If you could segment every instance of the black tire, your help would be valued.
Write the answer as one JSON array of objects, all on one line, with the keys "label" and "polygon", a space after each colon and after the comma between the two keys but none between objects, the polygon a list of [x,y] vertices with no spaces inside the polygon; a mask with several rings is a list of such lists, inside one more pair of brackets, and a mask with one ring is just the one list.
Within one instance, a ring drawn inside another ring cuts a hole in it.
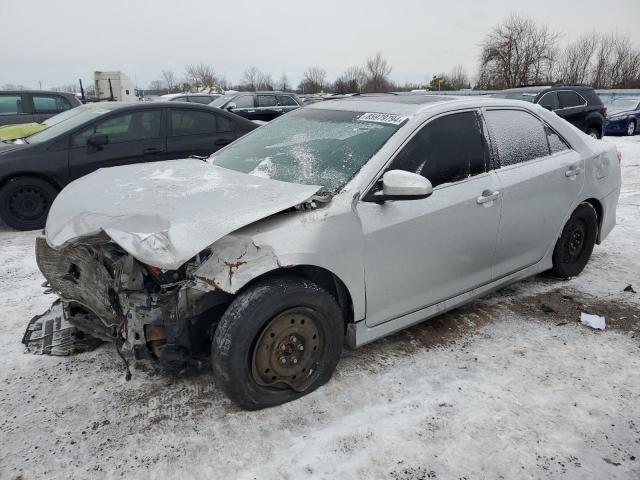
[{"label": "black tire", "polygon": [[44,228],[48,212],[54,199],[58,192],[51,184],[44,180],[34,177],[24,176],[10,179],[0,190],[0,216],[5,223],[16,230],[31,230]]},{"label": "black tire", "polygon": [[585,132],[586,134],[595,138],[600,139],[602,138],[601,131],[596,127],[589,127]]},{"label": "black tire", "polygon": [[570,278],[580,274],[590,259],[596,241],[598,230],[598,218],[594,207],[588,203],[582,203],[575,210],[565,225],[561,235],[554,249],[553,256],[553,267],[550,273],[559,278]]},{"label": "black tire", "polygon": [[631,136],[635,135],[636,129],[636,122],[633,120],[631,120],[628,125],[626,130],[625,131],[625,135],[630,136]]},{"label": "black tire", "polygon": [[[330,379],[340,358],[344,336],[344,326],[341,310],[332,295],[314,283],[298,277],[277,277],[260,281],[237,295],[222,317],[213,337],[212,348],[212,363],[215,382],[234,403],[247,410],[255,410],[278,405],[301,397],[313,391]],[[281,355],[280,359],[284,364],[284,343],[296,337],[283,329],[283,341],[279,343],[279,336],[270,331],[276,321],[281,321],[284,316],[295,316],[299,311],[304,313],[302,319],[294,326],[294,318],[290,319],[292,329],[307,328],[312,324],[317,329],[317,339],[309,341],[300,356],[299,364],[278,365],[268,374],[271,384],[262,382],[263,370],[257,371],[256,364],[260,352],[272,360]],[[308,370],[295,381],[305,383],[296,390],[290,385],[281,383],[280,377],[276,380],[275,373],[289,368],[298,369],[309,360],[314,363],[306,363]],[[304,324],[304,318],[312,318],[305,326],[299,324]],[[273,342],[270,348],[267,342]]]}]

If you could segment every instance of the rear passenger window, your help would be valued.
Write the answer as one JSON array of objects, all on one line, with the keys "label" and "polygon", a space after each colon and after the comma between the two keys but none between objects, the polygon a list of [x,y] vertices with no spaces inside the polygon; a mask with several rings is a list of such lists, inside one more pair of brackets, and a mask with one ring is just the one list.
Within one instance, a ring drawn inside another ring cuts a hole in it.
[{"label": "rear passenger window", "polygon": [[481,123],[476,112],[462,112],[441,117],[429,123],[418,132],[395,158],[388,170],[398,169],[418,173],[428,179],[434,187],[441,184],[454,182],[488,171],[489,157],[482,131]]},{"label": "rear passenger window", "polygon": [[558,94],[561,108],[567,108],[584,105],[585,101],[575,92],[571,91],[559,91]]},{"label": "rear passenger window", "polygon": [[21,95],[17,94],[0,94],[0,115],[12,115],[16,114],[23,113],[22,99]]},{"label": "rear passenger window", "polygon": [[568,145],[552,128],[545,124],[545,129],[546,131],[550,149],[552,154],[571,149]]},{"label": "rear passenger window", "polygon": [[559,104],[557,94],[556,92],[548,92],[542,97],[538,103],[542,106],[550,110],[555,110],[559,108]]},{"label": "rear passenger window", "polygon": [[32,95],[35,113],[48,113],[61,112],[70,109],[71,107],[70,103],[64,97],[55,95]]},{"label": "rear passenger window", "polygon": [[171,119],[171,136],[197,135],[204,134],[211,134],[217,132],[217,124],[216,119],[217,115],[211,113],[194,110],[180,110],[172,109],[170,117]]},{"label": "rear passenger window", "polygon": [[276,106],[277,102],[276,101],[276,97],[273,95],[258,95],[258,106],[261,107],[269,107]]},{"label": "rear passenger window", "polygon": [[502,167],[524,162],[549,155],[549,147],[547,141],[547,136],[542,122],[532,115],[526,112],[518,110],[490,110],[485,113],[494,148],[494,152],[497,156]]}]

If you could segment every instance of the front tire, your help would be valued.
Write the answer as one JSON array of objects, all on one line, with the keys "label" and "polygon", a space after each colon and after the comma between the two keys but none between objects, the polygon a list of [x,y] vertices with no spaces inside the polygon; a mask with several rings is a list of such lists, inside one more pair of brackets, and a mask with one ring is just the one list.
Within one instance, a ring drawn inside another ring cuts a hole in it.
[{"label": "front tire", "polygon": [[579,205],[568,220],[554,249],[553,256],[553,267],[550,274],[559,278],[570,278],[580,274],[588,262],[592,253],[598,233],[598,220],[596,211],[592,205],[586,202]]},{"label": "front tire", "polygon": [[277,277],[260,281],[237,296],[222,317],[213,337],[212,352],[212,363],[215,382],[232,401],[247,410],[255,410],[278,405],[301,397],[313,391],[329,380],[340,358],[344,336],[344,326],[341,310],[333,296],[315,283],[296,277]]},{"label": "front tire", "polygon": [[5,223],[16,230],[31,230],[40,229],[45,226],[47,215],[53,201],[57,194],[57,190],[49,183],[39,178],[24,176],[10,179],[0,190],[0,216]]}]

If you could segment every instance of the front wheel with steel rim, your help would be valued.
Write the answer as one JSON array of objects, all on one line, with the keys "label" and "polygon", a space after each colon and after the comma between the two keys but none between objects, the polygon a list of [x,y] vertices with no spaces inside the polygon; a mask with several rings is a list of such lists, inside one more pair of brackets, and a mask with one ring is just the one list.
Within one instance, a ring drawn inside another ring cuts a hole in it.
[{"label": "front wheel with steel rim", "polygon": [[344,324],[341,311],[334,297],[324,289],[311,281],[292,276],[271,278],[259,282],[238,294],[221,319],[214,335],[212,346],[212,363],[216,383],[230,399],[243,408],[253,410],[278,405],[298,398],[311,392],[329,380],[340,358],[344,336]]},{"label": "front wheel with steel rim", "polygon": [[632,136],[635,134],[636,126],[635,121],[631,120],[628,125],[626,131],[626,135],[628,136]]},{"label": "front wheel with steel rim", "polygon": [[0,190],[0,216],[10,227],[20,230],[28,230],[39,229],[44,227],[49,209],[57,193],[56,189],[45,180],[39,178],[26,176],[12,178],[4,184]]},{"label": "front wheel with steel rim", "polygon": [[568,220],[556,245],[553,254],[553,267],[551,274],[560,278],[567,278],[580,274],[588,262],[596,241],[598,230],[598,219],[596,211],[592,205],[586,202],[579,205]]}]

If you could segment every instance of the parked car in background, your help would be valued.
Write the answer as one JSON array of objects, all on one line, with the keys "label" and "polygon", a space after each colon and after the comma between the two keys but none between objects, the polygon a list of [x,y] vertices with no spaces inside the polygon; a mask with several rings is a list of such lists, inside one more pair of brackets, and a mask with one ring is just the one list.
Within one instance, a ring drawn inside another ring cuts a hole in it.
[{"label": "parked car in background", "polygon": [[186,103],[142,102],[131,104],[104,102],[85,107],[80,113],[26,138],[12,143],[0,143],[0,217],[11,227],[22,230],[42,228],[52,201],[63,187],[72,181],[101,168],[127,164],[188,157],[192,155],[207,156],[257,127],[254,123],[230,113],[204,105]]},{"label": "parked car in background", "polygon": [[74,116],[79,114],[90,108],[99,108],[101,104],[95,103],[89,103],[91,104],[82,105],[63,112],[59,114],[52,116],[40,123],[28,123],[0,126],[0,141],[11,141],[32,135]]},{"label": "parked car in background", "polygon": [[21,91],[0,91],[0,125],[28,123],[40,123],[50,117],[62,112],[81,105],[81,101],[72,93],[43,91],[36,91],[25,90]]},{"label": "parked car in background", "polygon": [[589,135],[598,139],[603,136],[606,113],[606,108],[593,88],[580,85],[554,85],[552,86],[540,86],[509,89],[493,94],[494,98],[516,99],[538,104],[555,113]]},{"label": "parked car in background", "polygon": [[191,359],[210,355],[216,386],[243,408],[256,409],[277,405],[308,394],[329,380],[340,358],[343,344],[362,345],[451,309],[505,285],[547,270],[562,278],[578,275],[589,261],[594,244],[602,242],[613,229],[621,183],[620,166],[614,145],[583,135],[561,118],[534,104],[482,97],[387,96],[319,102],[278,118],[201,162],[190,159],[101,170],[72,184],[54,202],[43,237],[36,239],[36,260],[51,289],[62,297],[57,316],[103,340],[125,342],[138,358],[154,359],[169,370],[182,372]]},{"label": "parked car in background", "polygon": [[161,96],[156,99],[162,101],[186,102],[203,104],[207,105],[223,95],[219,94],[191,93],[177,93],[175,94],[166,94]]},{"label": "parked car in background", "polygon": [[610,135],[621,134],[631,136],[640,130],[640,98],[636,97],[628,97],[626,98],[619,98],[612,101],[607,107],[607,113],[605,127],[605,133]]},{"label": "parked car in background", "polygon": [[239,92],[223,96],[213,101],[210,105],[214,107],[220,108],[234,113],[250,120],[259,120],[267,122],[275,118],[298,108],[302,107],[302,102],[294,93],[271,91],[263,92]]}]

